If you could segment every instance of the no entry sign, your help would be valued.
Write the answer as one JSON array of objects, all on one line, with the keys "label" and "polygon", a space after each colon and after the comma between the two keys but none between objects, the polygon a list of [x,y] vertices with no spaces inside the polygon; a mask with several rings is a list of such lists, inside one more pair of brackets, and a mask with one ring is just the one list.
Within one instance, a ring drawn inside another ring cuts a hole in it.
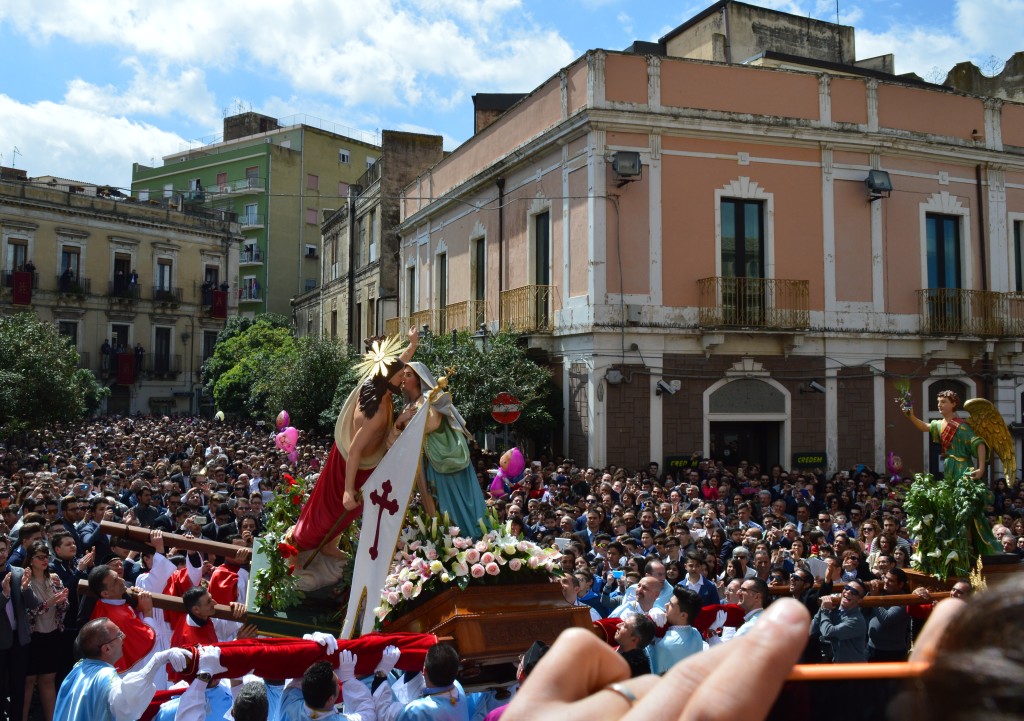
[{"label": "no entry sign", "polygon": [[492,410],[491,414],[493,419],[500,424],[509,424],[513,423],[520,417],[521,409],[521,403],[516,397],[506,392],[501,392],[492,400]]}]

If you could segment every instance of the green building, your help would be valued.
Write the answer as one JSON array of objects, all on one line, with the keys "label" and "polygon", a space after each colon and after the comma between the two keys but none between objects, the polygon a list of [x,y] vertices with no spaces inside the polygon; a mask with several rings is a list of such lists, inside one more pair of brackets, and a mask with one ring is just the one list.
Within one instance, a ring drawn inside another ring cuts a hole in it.
[{"label": "green building", "polygon": [[[238,313],[244,315],[268,312],[290,315],[290,298],[316,288],[320,284],[321,218],[345,204],[349,186],[380,158],[380,146],[342,134],[338,126],[302,115],[281,120],[251,112],[224,118],[223,137],[215,142],[163,157],[161,167],[133,164],[132,193],[139,201],[175,202],[193,212],[209,213],[213,217],[238,221],[244,238],[237,268],[229,268],[225,282],[238,298]],[[221,279],[209,278],[196,283],[221,283]]]}]

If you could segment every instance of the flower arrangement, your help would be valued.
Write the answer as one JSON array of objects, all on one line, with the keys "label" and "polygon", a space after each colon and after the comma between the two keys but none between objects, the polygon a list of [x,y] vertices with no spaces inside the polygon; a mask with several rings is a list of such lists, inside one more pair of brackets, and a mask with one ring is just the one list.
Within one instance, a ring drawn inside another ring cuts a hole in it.
[{"label": "flower arrangement", "polygon": [[464,590],[471,585],[487,585],[547,582],[553,576],[562,576],[557,549],[544,549],[534,543],[512,535],[509,523],[500,524],[492,517],[489,524],[481,523],[481,529],[486,531],[487,525],[493,528],[479,540],[461,536],[459,527],[450,525],[447,513],[441,518],[412,515],[412,525],[404,530],[400,538],[391,573],[387,576],[379,605],[374,611],[379,629],[389,621],[452,586]]},{"label": "flower arrangement", "polygon": [[912,408],[912,398],[910,388],[910,379],[905,377],[894,381],[893,385],[896,391],[897,395],[894,399],[900,407],[901,411],[906,412]]},{"label": "flower arrangement", "polygon": [[917,549],[911,558],[914,568],[944,580],[950,576],[966,576],[971,570],[975,551],[971,540],[976,518],[983,515],[987,491],[984,485],[972,480],[969,468],[962,478],[946,478],[936,482],[930,474],[916,474],[914,482],[906,493],[903,507],[908,515],[910,531],[919,539]]},{"label": "flower arrangement", "polygon": [[277,611],[282,611],[301,602],[305,595],[297,588],[293,575],[299,550],[288,542],[287,531],[297,522],[307,489],[307,481],[301,477],[297,479],[286,473],[274,496],[266,505],[267,522],[258,552],[268,560],[267,567],[257,570],[253,576],[253,588],[257,604],[261,607],[270,607]]}]

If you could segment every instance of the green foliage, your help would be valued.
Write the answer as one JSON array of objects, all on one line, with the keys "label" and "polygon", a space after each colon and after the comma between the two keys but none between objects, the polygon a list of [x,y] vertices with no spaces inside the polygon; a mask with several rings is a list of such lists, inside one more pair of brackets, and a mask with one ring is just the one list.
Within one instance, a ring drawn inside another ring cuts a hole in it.
[{"label": "green foliage", "polygon": [[7,432],[40,427],[50,423],[79,420],[86,411],[96,409],[105,389],[101,389],[91,371],[78,369],[79,355],[67,339],[59,335],[52,324],[39,321],[32,314],[23,314],[0,317],[0,426]]},{"label": "green foliage", "polygon": [[328,406],[319,415],[319,425],[324,431],[333,433],[333,429],[344,404],[349,395],[359,382],[359,376],[353,367],[360,357],[350,346],[348,350],[350,361],[341,374],[333,392],[333,396]]},{"label": "green foliage", "polygon": [[987,500],[987,490],[983,484],[971,479],[970,474],[973,469],[968,469],[960,479],[946,478],[936,482],[930,474],[916,474],[914,482],[906,494],[903,506],[908,515],[908,526],[919,540],[918,547],[913,559],[915,568],[942,579],[952,576],[967,576],[977,553],[972,540],[976,541],[975,519],[982,518]]},{"label": "green foliage", "polygon": [[257,607],[283,611],[298,604],[304,599],[304,593],[297,588],[297,579],[293,576],[299,550],[286,541],[286,533],[297,521],[306,491],[306,481],[285,474],[283,483],[268,503],[265,510],[267,521],[264,532],[260,537],[257,553],[266,558],[266,564],[253,574],[253,590]]},{"label": "green foliage", "polygon": [[470,431],[497,430],[501,427],[490,416],[493,398],[501,391],[509,392],[522,402],[522,415],[513,428],[522,435],[551,430],[562,413],[560,395],[554,385],[549,370],[536,364],[527,355],[516,333],[504,332],[488,337],[486,354],[478,350],[469,332],[459,332],[453,352],[451,334],[437,335],[421,339],[414,359],[425,363],[437,377],[444,375],[448,366],[454,366],[456,371],[450,382],[455,404],[467,421]]},{"label": "green foliage", "polygon": [[282,357],[257,384],[257,391],[261,394],[265,392],[271,413],[283,409],[288,410],[293,426],[305,429],[317,429],[327,431],[332,430],[338,413],[332,417],[324,412],[331,408],[336,395],[335,391],[343,380],[350,391],[356,380],[352,367],[358,361],[358,357],[350,347],[333,339],[324,337],[303,337],[297,341],[297,354]]},{"label": "green foliage", "polygon": [[213,396],[218,409],[227,413],[244,414],[259,418],[271,417],[272,407],[270,401],[271,389],[267,379],[280,372],[280,368],[294,361],[298,353],[297,343],[287,326],[282,326],[277,316],[262,315],[252,319],[243,319],[226,328],[220,334],[212,356],[206,362],[203,369],[204,391]]}]

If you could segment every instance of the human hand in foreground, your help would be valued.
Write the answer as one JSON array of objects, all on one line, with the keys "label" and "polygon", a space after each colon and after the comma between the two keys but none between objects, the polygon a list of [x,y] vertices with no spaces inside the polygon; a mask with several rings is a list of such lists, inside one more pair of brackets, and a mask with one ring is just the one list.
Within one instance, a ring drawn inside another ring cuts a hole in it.
[{"label": "human hand in foreground", "polygon": [[[631,679],[627,663],[609,646],[589,632],[574,628],[563,632],[505,712],[502,721],[563,721],[568,718],[585,718],[589,721],[652,721],[699,718],[709,721],[763,721],[771,707],[764,700],[774,698],[803,650],[808,632],[809,616],[802,603],[783,597],[768,607],[750,633],[679,662],[662,677],[648,675]],[[748,678],[749,682],[737,687],[736,677]],[[620,690],[609,688],[614,683]]]},{"label": "human hand in foreground", "polygon": [[357,662],[357,656],[348,650],[343,650],[339,656],[339,665],[337,671],[338,678],[343,682],[355,679],[355,670]]},{"label": "human hand in foreground", "polygon": [[208,673],[215,675],[227,671],[226,667],[221,664],[220,659],[221,649],[217,646],[208,646],[199,646],[198,672],[203,673]]},{"label": "human hand in foreground", "polygon": [[303,635],[303,640],[314,641],[324,648],[328,655],[333,655],[338,649],[338,640],[330,634],[318,631]]},{"label": "human hand in foreground", "polygon": [[375,674],[387,675],[393,670],[399,659],[401,654],[400,649],[393,645],[389,645],[384,650],[380,661],[375,669]]}]

